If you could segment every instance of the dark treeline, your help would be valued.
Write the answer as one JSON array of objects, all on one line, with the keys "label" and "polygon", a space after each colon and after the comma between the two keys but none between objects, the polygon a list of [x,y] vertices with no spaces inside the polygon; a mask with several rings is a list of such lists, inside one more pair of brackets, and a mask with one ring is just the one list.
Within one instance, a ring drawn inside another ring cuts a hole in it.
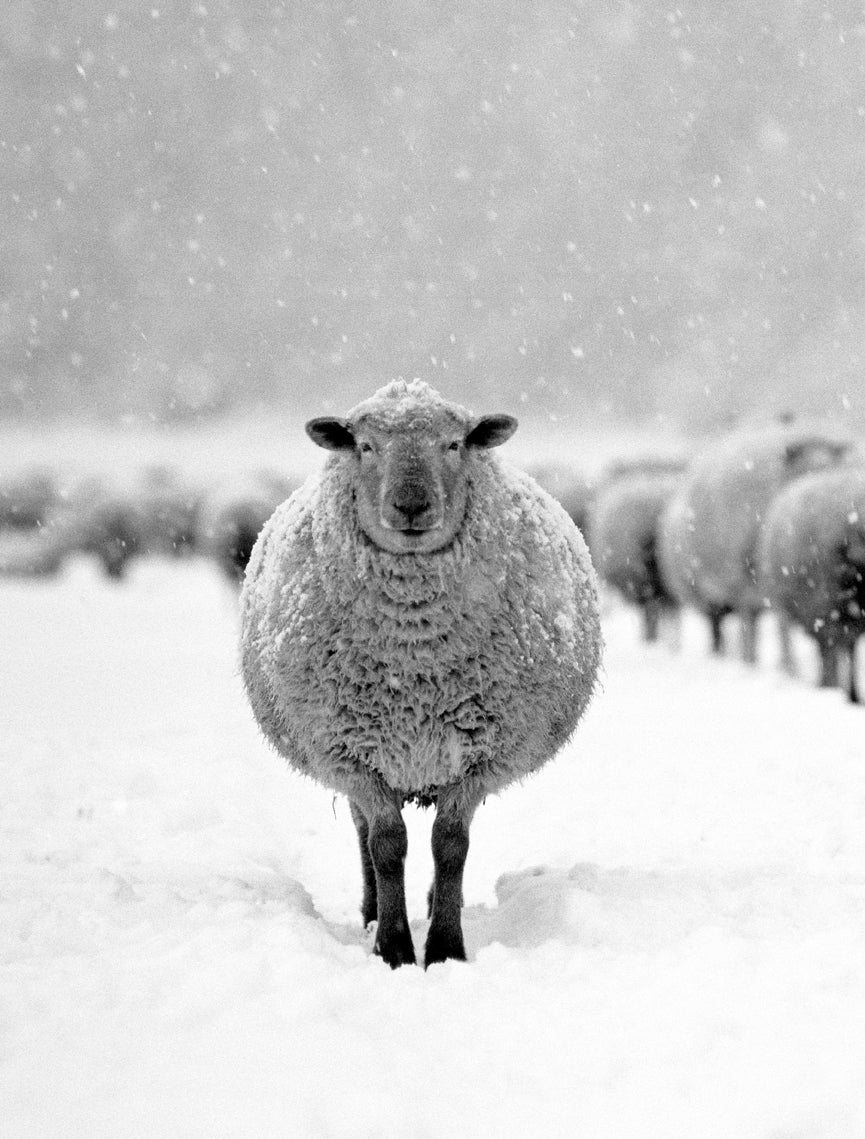
[{"label": "dark treeline", "polygon": [[252,0],[25,0],[5,0],[0,18],[0,411],[31,415],[79,409],[164,419],[251,403],[289,400],[303,412],[341,406],[395,375],[420,375],[476,404],[507,401],[562,415],[663,416],[701,427],[745,408],[864,411],[857,402],[865,335],[865,16],[859,3],[770,0],[726,7],[712,0],[670,6],[604,0],[490,4],[488,0],[296,3]]}]

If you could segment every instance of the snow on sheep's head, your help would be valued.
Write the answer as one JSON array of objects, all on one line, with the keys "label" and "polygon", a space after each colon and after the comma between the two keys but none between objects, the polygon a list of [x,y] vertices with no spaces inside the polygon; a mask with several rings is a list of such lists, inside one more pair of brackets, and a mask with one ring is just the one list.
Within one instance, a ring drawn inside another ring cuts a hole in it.
[{"label": "snow on sheep's head", "polygon": [[311,419],[305,428],[315,444],[343,455],[355,465],[355,490],[359,522],[366,535],[380,548],[393,553],[427,553],[448,546],[462,523],[467,503],[468,473],[476,453],[503,444],[516,430],[517,420],[503,413],[476,417],[458,405],[449,402],[422,381],[394,381],[351,410],[345,418],[327,417]]}]

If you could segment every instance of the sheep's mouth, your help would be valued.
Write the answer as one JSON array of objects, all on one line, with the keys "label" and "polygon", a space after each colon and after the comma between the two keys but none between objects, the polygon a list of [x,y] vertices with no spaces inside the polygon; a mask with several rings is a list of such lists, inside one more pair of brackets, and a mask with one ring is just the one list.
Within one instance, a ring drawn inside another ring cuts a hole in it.
[{"label": "sheep's mouth", "polygon": [[422,528],[417,526],[394,528],[384,528],[372,539],[383,548],[397,554],[411,555],[432,552],[440,548],[451,539],[442,524]]}]

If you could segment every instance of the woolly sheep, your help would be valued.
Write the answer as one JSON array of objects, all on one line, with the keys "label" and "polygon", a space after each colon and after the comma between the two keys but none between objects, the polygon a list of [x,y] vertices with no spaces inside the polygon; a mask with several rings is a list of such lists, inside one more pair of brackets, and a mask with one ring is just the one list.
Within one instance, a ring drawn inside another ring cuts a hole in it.
[{"label": "woolly sheep", "polygon": [[293,767],[348,797],[359,840],[364,884],[362,912],[365,923],[378,920],[374,951],[393,967],[416,960],[403,896],[407,835],[400,809],[409,800],[437,806],[432,833],[434,872],[425,963],[466,958],[461,927],[462,880],[473,813],[484,798],[543,766],[572,734],[595,688],[601,645],[595,579],[584,540],[563,509],[526,474],[500,464],[489,451],[508,440],[518,423],[506,414],[475,417],[419,381],[393,381],[341,418],[313,418],[306,430],[315,443],[334,452],[323,468],[274,513],[254,547],[241,597],[242,669],[248,696],[266,738]]},{"label": "woolly sheep", "polygon": [[617,477],[599,489],[590,517],[589,528],[592,559],[599,576],[642,611],[644,640],[656,641],[661,615],[675,612],[678,603],[661,577],[657,557],[657,526],[661,512],[674,491],[680,476],[670,468],[632,471]]},{"label": "woolly sheep", "polygon": [[160,554],[175,557],[189,553],[194,543],[194,522],[199,490],[171,468],[154,465],[135,472],[130,477],[90,475],[73,482],[59,497],[57,505],[49,512],[41,529],[28,540],[0,550],[0,572],[6,575],[48,575],[56,573],[70,556],[81,553],[95,554],[107,576],[116,579],[123,578],[131,558],[145,554]]},{"label": "woolly sheep", "polygon": [[205,493],[199,506],[196,529],[196,548],[199,553],[212,559],[232,583],[240,583],[243,579],[253,546],[264,524],[276,508],[297,486],[297,482],[278,472],[263,469],[243,472],[226,478]]},{"label": "woolly sheep", "polygon": [[578,527],[585,538],[587,538],[590,513],[594,494],[593,482],[583,474],[566,464],[547,464],[531,464],[525,468],[526,472],[545,490],[561,504],[572,520]]},{"label": "woolly sheep", "polygon": [[837,686],[839,660],[846,665],[847,693],[850,701],[860,702],[855,666],[855,645],[865,630],[865,466],[851,466],[804,476],[776,495],[766,518],[758,553],[763,585],[772,605],[815,640],[821,657],[821,685]]},{"label": "woolly sheep", "polygon": [[18,531],[34,529],[42,524],[56,501],[58,490],[57,476],[55,471],[44,465],[33,465],[6,472],[0,478],[0,532],[9,529]]},{"label": "woolly sheep", "polygon": [[756,576],[756,545],[772,497],[788,482],[811,470],[826,468],[843,460],[850,443],[829,429],[785,423],[777,423],[732,433],[701,453],[691,464],[680,487],[666,507],[659,523],[658,553],[661,572],[671,591],[684,604],[691,604],[709,617],[714,650],[723,648],[721,622],[727,614],[736,612],[742,620],[742,659],[752,663],[756,657],[756,629],[758,616],[767,603]]},{"label": "woolly sheep", "polygon": [[651,475],[681,475],[687,466],[684,459],[671,455],[658,455],[647,454],[615,459],[605,468],[598,488],[611,484],[619,479],[640,474]]}]

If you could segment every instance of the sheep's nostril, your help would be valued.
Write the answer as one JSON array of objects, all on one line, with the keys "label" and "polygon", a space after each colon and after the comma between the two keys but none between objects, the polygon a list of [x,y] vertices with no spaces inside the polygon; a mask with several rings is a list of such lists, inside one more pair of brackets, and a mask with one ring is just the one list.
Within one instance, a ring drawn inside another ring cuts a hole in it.
[{"label": "sheep's nostril", "polygon": [[397,515],[407,523],[406,528],[413,528],[412,524],[429,510],[431,504],[427,495],[408,497],[393,502],[393,508]]}]

